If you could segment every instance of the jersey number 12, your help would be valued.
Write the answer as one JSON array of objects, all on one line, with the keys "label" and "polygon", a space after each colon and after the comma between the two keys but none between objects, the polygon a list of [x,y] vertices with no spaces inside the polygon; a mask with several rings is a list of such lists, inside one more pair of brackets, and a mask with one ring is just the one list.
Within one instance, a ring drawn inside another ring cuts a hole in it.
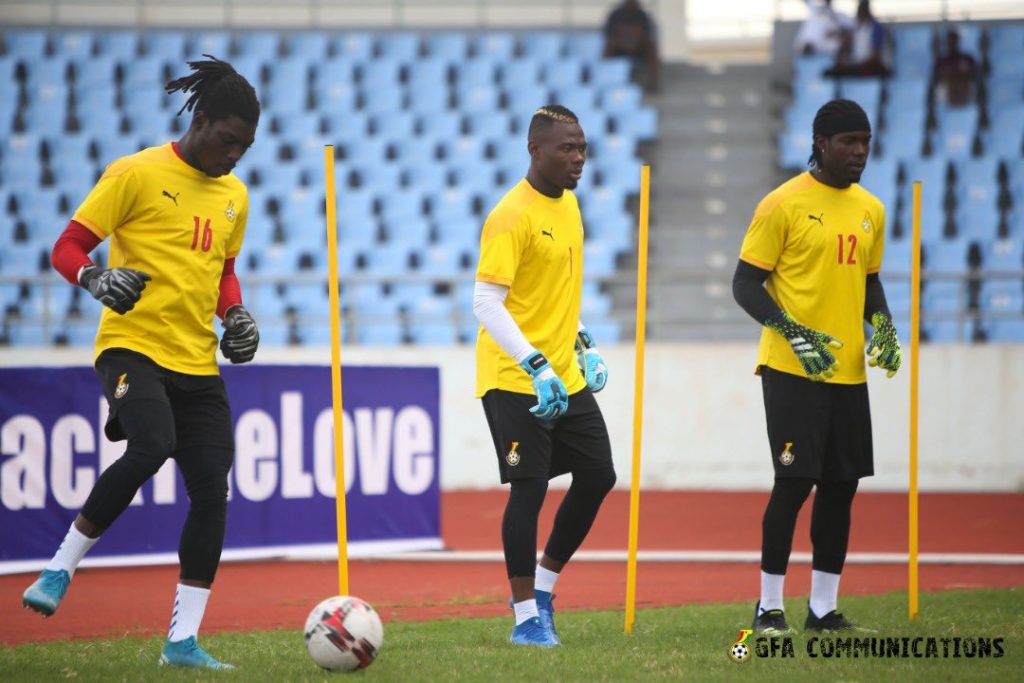
[{"label": "jersey number 12", "polygon": [[849,248],[846,257],[845,264],[852,265],[856,265],[856,261],[855,257],[857,244],[857,236],[853,234],[846,235],[838,234],[838,264],[844,265],[844,242],[849,242]]}]

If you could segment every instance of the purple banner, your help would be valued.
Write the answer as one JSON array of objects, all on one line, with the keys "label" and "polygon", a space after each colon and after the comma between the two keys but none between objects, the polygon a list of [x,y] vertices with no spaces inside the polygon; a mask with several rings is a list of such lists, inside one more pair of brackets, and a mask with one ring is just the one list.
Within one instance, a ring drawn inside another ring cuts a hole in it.
[{"label": "purple banner", "polygon": [[[222,368],[232,408],[236,441],[225,550],[333,543],[336,539],[333,423],[329,366],[255,366]],[[111,443],[102,435],[107,406],[92,368],[0,368],[0,563],[50,558],[88,495],[99,473],[124,452],[125,442]],[[440,539],[439,498],[439,374],[437,368],[345,367],[343,379],[348,531],[350,543]],[[169,460],[92,550],[89,557],[175,553],[189,502],[174,462]]]}]

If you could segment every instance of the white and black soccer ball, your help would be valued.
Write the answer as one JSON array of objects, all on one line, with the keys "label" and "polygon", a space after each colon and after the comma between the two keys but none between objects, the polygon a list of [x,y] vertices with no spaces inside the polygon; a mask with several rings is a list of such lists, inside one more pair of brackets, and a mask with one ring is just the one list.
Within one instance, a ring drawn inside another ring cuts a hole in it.
[{"label": "white and black soccer ball", "polygon": [[331,671],[353,671],[365,668],[373,662],[383,645],[383,626],[378,614],[371,605],[358,598],[350,596],[335,596],[322,601],[311,612],[306,621],[304,633],[307,651],[317,665]]},{"label": "white and black soccer ball", "polygon": [[746,644],[739,642],[735,642],[730,649],[729,654],[730,658],[737,662],[742,662],[747,660],[750,656],[750,651]]}]

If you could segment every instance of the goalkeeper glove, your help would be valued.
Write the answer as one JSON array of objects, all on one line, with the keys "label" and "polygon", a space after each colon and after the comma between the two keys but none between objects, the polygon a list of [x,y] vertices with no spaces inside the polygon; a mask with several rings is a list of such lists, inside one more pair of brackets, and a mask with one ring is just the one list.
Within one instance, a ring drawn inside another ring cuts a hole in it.
[{"label": "goalkeeper glove", "polygon": [[97,300],[115,312],[122,315],[133,309],[151,277],[148,273],[128,268],[105,269],[91,264],[82,269],[78,282]]},{"label": "goalkeeper glove", "polygon": [[888,314],[877,312],[871,316],[871,323],[874,328],[874,332],[870,339],[866,352],[869,357],[868,364],[873,367],[878,367],[887,371],[887,377],[892,378],[901,366],[901,346],[892,319]]},{"label": "goalkeeper glove", "polygon": [[599,392],[605,387],[608,376],[608,372],[606,364],[596,348],[596,344],[591,334],[585,327],[578,331],[575,347],[578,363],[581,373],[585,379],[588,387],[593,392]]},{"label": "goalkeeper glove", "polygon": [[537,350],[520,363],[521,367],[531,376],[534,389],[537,395],[538,404],[530,409],[531,413],[541,420],[554,420],[568,411],[568,397],[567,390],[563,382],[555,373],[546,357]]},{"label": "goalkeeper glove", "polygon": [[233,364],[247,363],[253,359],[259,343],[259,333],[252,315],[241,305],[237,304],[230,307],[226,313],[222,323],[225,330],[220,343],[222,354]]},{"label": "goalkeeper glove", "polygon": [[763,323],[769,328],[781,334],[791,345],[805,372],[810,379],[816,381],[824,381],[832,377],[840,366],[830,349],[840,349],[844,344],[827,334],[804,326],[795,321],[784,311],[780,311]]}]

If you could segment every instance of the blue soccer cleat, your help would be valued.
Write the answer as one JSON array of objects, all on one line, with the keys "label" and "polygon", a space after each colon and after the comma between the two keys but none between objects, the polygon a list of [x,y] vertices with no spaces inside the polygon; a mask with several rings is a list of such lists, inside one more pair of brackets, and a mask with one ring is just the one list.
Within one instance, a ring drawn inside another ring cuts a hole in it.
[{"label": "blue soccer cleat", "polygon": [[539,617],[533,617],[522,623],[515,626],[510,636],[510,642],[517,645],[544,647],[546,648],[558,646],[558,642]]},{"label": "blue soccer cleat", "polygon": [[23,605],[41,614],[45,617],[51,616],[57,609],[67,590],[70,580],[70,574],[65,570],[52,570],[44,569],[37,580],[27,588],[23,594]]},{"label": "blue soccer cleat", "polygon": [[554,622],[554,610],[552,602],[554,598],[553,594],[549,592],[541,590],[535,590],[535,594],[538,613],[541,621],[550,633],[551,637],[555,644],[560,645],[561,643]]},{"label": "blue soccer cleat", "polygon": [[195,636],[191,636],[185,640],[173,642],[168,640],[165,644],[159,661],[160,666],[172,666],[221,670],[231,670],[236,668],[232,665],[220,662],[203,650],[198,644]]}]

